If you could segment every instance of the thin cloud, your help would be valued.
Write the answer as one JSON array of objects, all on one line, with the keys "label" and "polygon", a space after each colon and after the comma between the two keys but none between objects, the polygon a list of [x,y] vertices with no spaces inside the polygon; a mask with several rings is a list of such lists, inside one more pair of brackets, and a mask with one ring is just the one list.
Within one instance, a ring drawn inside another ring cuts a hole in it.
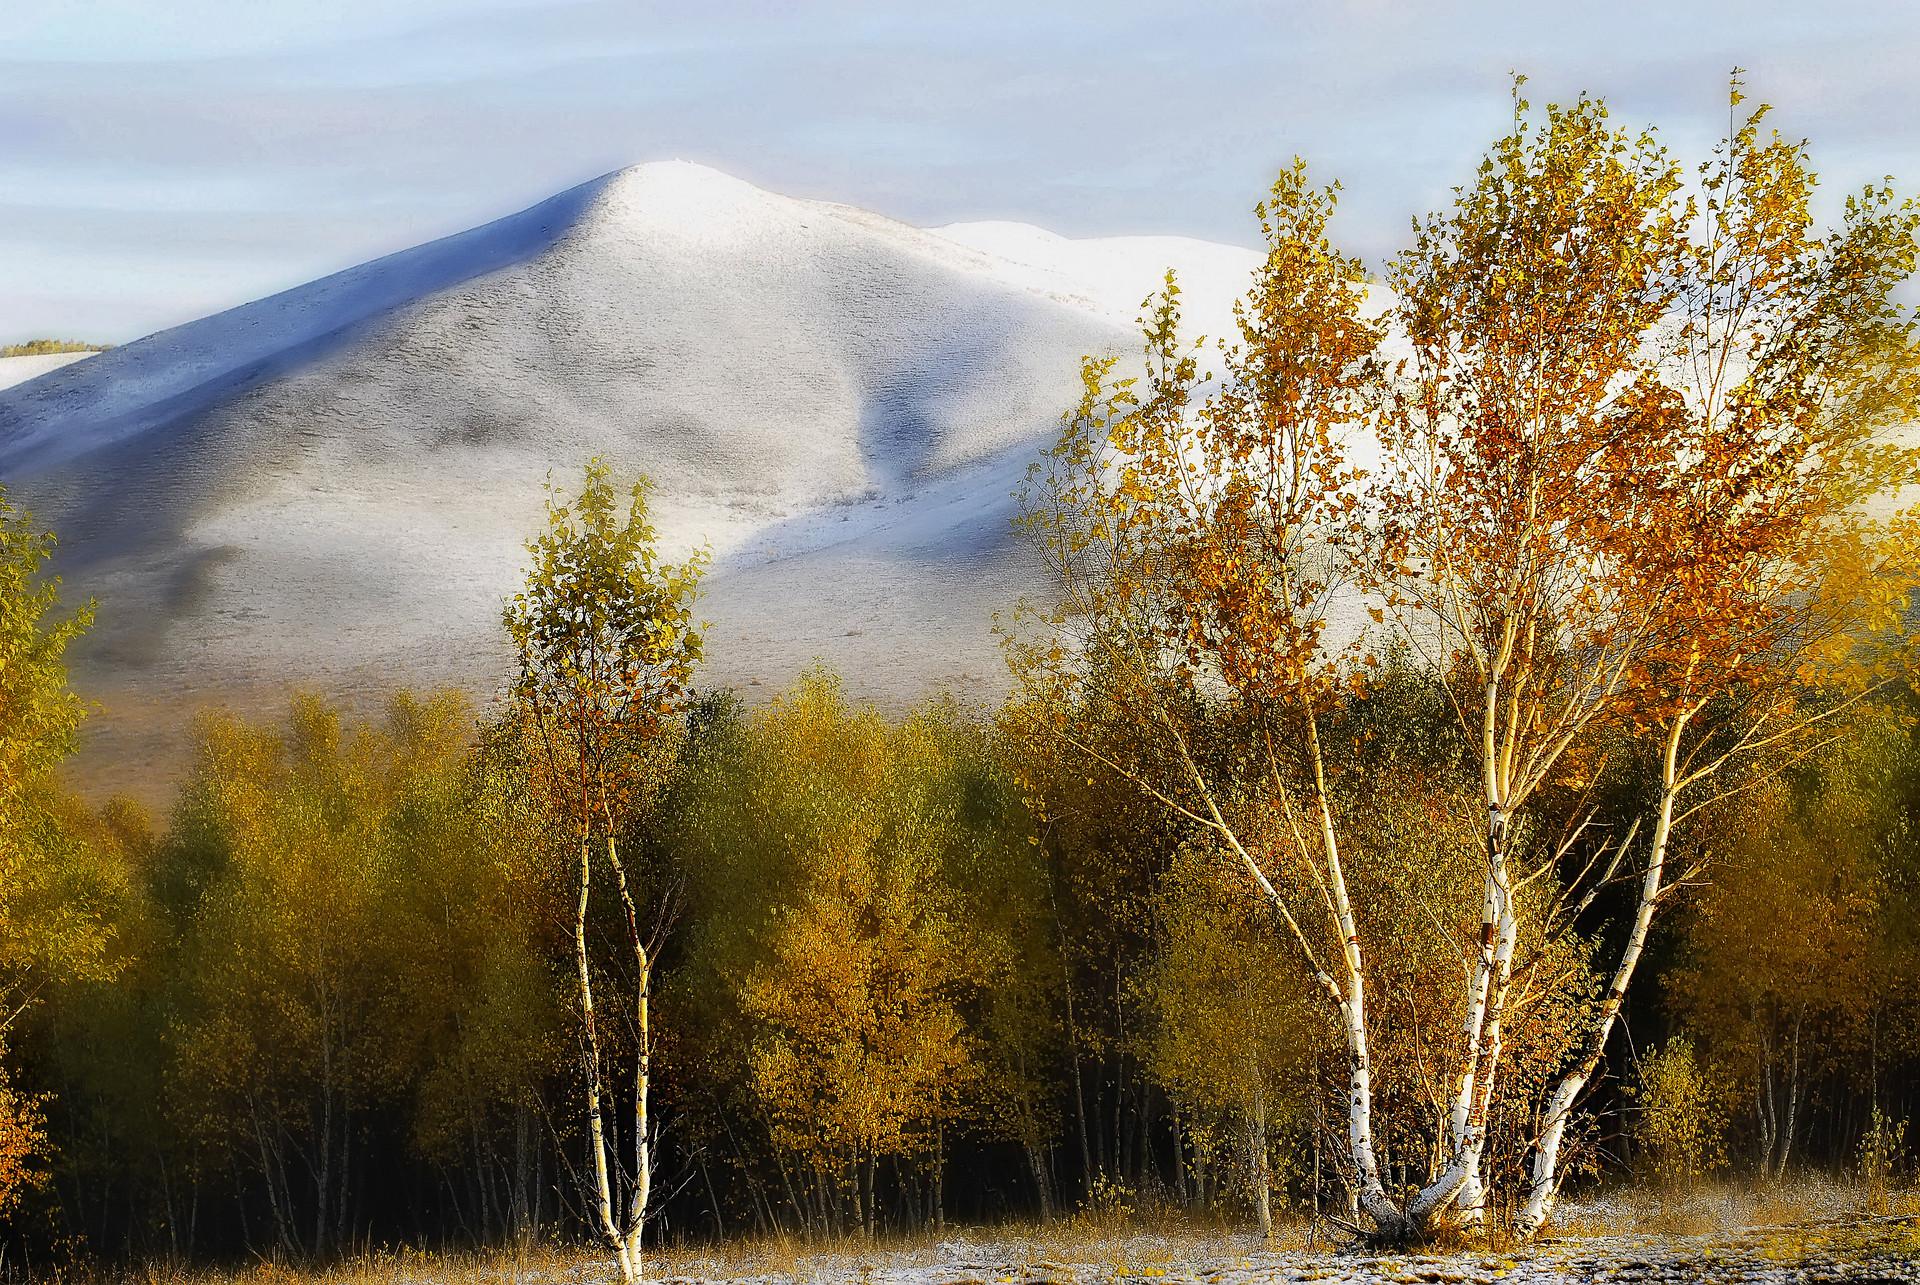
[{"label": "thin cloud", "polygon": [[[991,217],[1035,222],[1072,235],[1159,231],[1246,242],[1252,205],[1275,168],[1297,152],[1348,184],[1341,233],[1364,254],[1389,253],[1412,214],[1444,198],[1505,118],[1508,72],[1527,71],[1536,99],[1588,90],[1609,97],[1624,122],[1657,122],[1674,146],[1697,151],[1725,124],[1724,77],[1738,63],[1789,134],[1809,136],[1833,192],[1891,171],[1919,182],[1920,25],[1905,2],[1777,6],[1644,0],[1543,14],[1535,3],[1259,5],[1021,4],[925,8],[863,4],[639,6],[629,0],[542,4],[513,0],[348,0],[338,3],[95,0],[28,16],[0,49],[0,337],[52,331],[122,340],[413,242],[475,224],[615,166],[667,156],[697,159],[782,191],[858,203],[923,224]],[[90,242],[113,272],[75,267]]]}]

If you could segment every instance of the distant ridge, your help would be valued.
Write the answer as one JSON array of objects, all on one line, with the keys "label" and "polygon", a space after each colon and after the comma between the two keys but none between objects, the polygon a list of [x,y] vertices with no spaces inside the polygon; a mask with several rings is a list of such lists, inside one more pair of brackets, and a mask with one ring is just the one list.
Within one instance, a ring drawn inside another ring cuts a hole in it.
[{"label": "distant ridge", "polygon": [[[321,356],[326,340],[343,338],[354,326],[428,296],[526,259],[551,245],[573,222],[604,178],[570,190],[519,213],[475,229],[392,254],[257,301],[161,332],[116,350],[108,360],[56,379],[41,381],[0,402],[0,476],[40,469],[83,450],[95,449],[209,405],[272,372],[274,358]],[[45,430],[58,424],[57,440]]]},{"label": "distant ridge", "polygon": [[148,786],[151,769],[177,765],[183,709],[202,702],[274,702],[296,681],[364,702],[398,685],[459,684],[485,698],[506,674],[497,610],[517,575],[548,471],[565,487],[590,455],[655,478],[662,539],[678,549],[706,543],[717,556],[702,614],[711,620],[709,681],[771,689],[818,656],[844,669],[855,692],[901,703],[936,687],[991,698],[1003,683],[988,619],[1033,582],[1008,528],[1013,484],[1077,393],[1079,355],[1135,346],[1132,315],[1169,265],[1181,268],[1194,328],[1218,335],[1257,258],[1251,251],[1168,237],[1073,241],[1021,225],[971,224],[931,232],[847,206],[785,198],[698,165],[667,161],[607,174],[510,216],[11,383],[9,365],[55,358],[0,360],[0,481],[62,535],[57,566],[75,592],[100,598],[100,626],[79,654],[78,680],[105,704],[82,765],[109,785]]}]

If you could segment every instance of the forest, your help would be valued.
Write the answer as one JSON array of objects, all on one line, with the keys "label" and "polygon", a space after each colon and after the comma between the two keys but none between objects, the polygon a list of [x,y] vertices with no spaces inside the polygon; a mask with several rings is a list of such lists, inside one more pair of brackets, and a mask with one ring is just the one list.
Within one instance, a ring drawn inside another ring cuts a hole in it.
[{"label": "forest", "polygon": [[633,1281],[656,1246],[767,1234],[865,1238],[966,1224],[1161,1210],[1228,1227],[1304,1218],[1381,1244],[1543,1231],[1563,1194],[1615,1184],[1765,1183],[1810,1170],[1883,1185],[1912,1177],[1920,1074],[1920,712],[1909,630],[1920,457],[1901,435],[1920,401],[1914,314],[1900,293],[1920,262],[1920,205],[1874,185],[1821,225],[1805,148],[1768,131],[1734,86],[1730,135],[1694,167],[1588,98],[1535,111],[1515,90],[1513,128],[1382,270],[1332,241],[1339,189],[1292,165],[1257,208],[1266,252],[1226,344],[1184,335],[1176,280],[1145,307],[1141,357],[1089,356],[1083,397],[1022,487],[1020,528],[1048,586],[1000,622],[1011,694],[993,710],[935,695],[904,711],[860,704],[825,667],[755,704],[702,682],[701,552],[672,562],[655,538],[648,485],[595,460],[556,479],[501,627],[519,662],[490,703],[459,692],[398,692],[371,718],[305,691],[269,715],[200,714],[191,769],[166,810],[90,800],[65,769],[90,710],[66,668],[96,612],[48,573],[56,538],[0,494],[0,1224],[8,1266],[338,1258],[373,1246],[591,1242]]},{"label": "forest", "polygon": [[101,352],[107,350],[108,345],[80,341],[45,338],[35,338],[12,344],[0,345],[0,358]]}]

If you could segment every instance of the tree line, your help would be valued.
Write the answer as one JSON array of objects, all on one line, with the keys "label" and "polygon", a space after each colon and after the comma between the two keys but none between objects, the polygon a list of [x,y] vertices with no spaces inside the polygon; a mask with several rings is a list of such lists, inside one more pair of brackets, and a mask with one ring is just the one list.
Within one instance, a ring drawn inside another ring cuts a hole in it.
[{"label": "tree line", "polygon": [[0,346],[0,358],[100,352],[107,350],[111,346],[80,341],[43,338],[36,338],[17,343]]},{"label": "tree line", "polygon": [[1021,525],[1052,579],[1003,629],[1013,695],[991,712],[936,698],[897,718],[852,701],[824,669],[756,708],[700,684],[699,556],[662,559],[645,490],[590,464],[580,491],[555,490],[503,625],[519,659],[503,703],[483,716],[460,694],[399,695],[372,721],[303,695],[280,718],[204,717],[188,781],[165,817],[75,802],[57,776],[81,718],[61,657],[89,616],[60,612],[48,534],[0,506],[0,959],[7,995],[0,1188],[22,1254],[329,1256],[366,1244],[587,1235],[633,1280],[660,1239],[781,1231],[858,1234],[1080,1208],[1178,1207],[1267,1226],[1284,1206],[1382,1241],[1547,1222],[1564,1187],[1624,1174],[1685,1182],[1727,1165],[1774,1177],[1801,1163],[1889,1173],[1905,1153],[1916,1068],[1916,750],[1905,622],[1917,564],[1901,493],[1920,473],[1897,434],[1920,399],[1913,316],[1895,296],[1916,265],[1917,207],[1877,184],[1819,228],[1804,147],[1764,132],[1734,84],[1730,136],[1692,171],[1589,99],[1535,113],[1515,89],[1514,123],[1446,210],[1420,222],[1380,291],[1329,235],[1338,190],[1291,166],[1258,209],[1267,250],[1226,343],[1186,341],[1173,279],[1144,316],[1144,362],[1089,358],[1083,397],[1024,486]]}]

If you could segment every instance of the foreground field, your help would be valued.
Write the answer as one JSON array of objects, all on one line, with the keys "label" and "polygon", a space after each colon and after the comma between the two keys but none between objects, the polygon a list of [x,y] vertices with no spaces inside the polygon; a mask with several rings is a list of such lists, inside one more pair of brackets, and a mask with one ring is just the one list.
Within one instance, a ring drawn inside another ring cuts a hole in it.
[{"label": "foreground field", "polygon": [[[1321,1282],[1325,1285],[1556,1285],[1563,1282],[1920,1282],[1920,1191],[1868,1201],[1854,1188],[1819,1185],[1763,1194],[1724,1188],[1678,1199],[1627,1193],[1567,1206],[1560,1233],[1525,1248],[1501,1243],[1454,1250],[1394,1254],[1374,1253],[1302,1223],[1284,1227],[1270,1244],[1248,1234],[1174,1224],[1146,1227],[1121,1221],[1083,1218],[1049,1227],[978,1229],[918,1240],[821,1245],[763,1238],[715,1248],[670,1250],[650,1259],[647,1277],[666,1285],[961,1285],[1279,1285],[1283,1282]],[[270,1263],[239,1272],[183,1275],[165,1285],[581,1285],[615,1278],[606,1261],[575,1249],[537,1245],[480,1255],[372,1254],[323,1272],[305,1272]]]}]

